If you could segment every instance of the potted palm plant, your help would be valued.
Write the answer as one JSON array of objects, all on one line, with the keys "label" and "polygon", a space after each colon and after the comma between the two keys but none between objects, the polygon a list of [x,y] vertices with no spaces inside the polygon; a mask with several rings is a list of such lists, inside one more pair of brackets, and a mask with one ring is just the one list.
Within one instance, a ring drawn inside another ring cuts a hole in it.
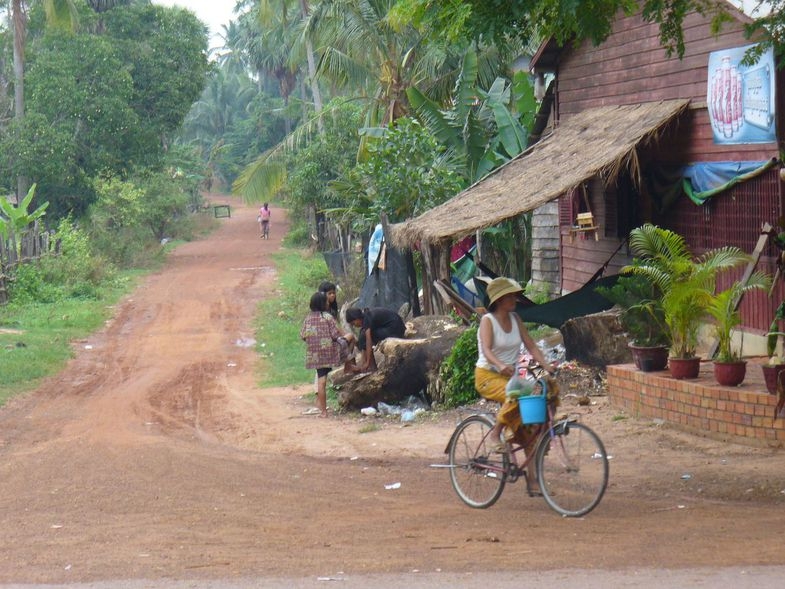
[{"label": "potted palm plant", "polygon": [[744,294],[753,290],[768,288],[770,281],[767,275],[761,272],[754,272],[746,282],[734,281],[732,285],[711,297],[707,310],[714,322],[714,328],[717,341],[717,351],[714,361],[714,374],[718,384],[725,386],[736,386],[742,382],[746,374],[746,362],[741,357],[739,352],[732,347],[732,332],[741,322],[741,317],[737,307],[739,301]]},{"label": "potted palm plant", "polygon": [[767,335],[767,353],[768,359],[766,363],[762,365],[762,369],[767,390],[771,394],[777,394],[779,384],[785,384],[785,382],[781,382],[781,373],[785,373],[785,357],[783,357],[783,345],[778,345],[785,336],[785,332],[779,331],[779,322],[785,319],[785,301],[783,301],[776,310]]},{"label": "potted palm plant", "polygon": [[670,342],[669,334],[660,302],[661,293],[644,275],[630,275],[620,277],[614,286],[609,288],[600,287],[596,290],[620,308],[619,320],[630,341],[629,345],[636,368],[645,372],[662,370],[666,369]]},{"label": "potted palm plant", "polygon": [[747,260],[748,256],[738,248],[730,246],[715,249],[695,258],[687,246],[683,237],[672,231],[648,223],[630,232],[630,248],[640,262],[624,267],[621,272],[646,276],[661,292],[660,302],[671,341],[668,365],[673,378],[697,378],[700,366],[700,358],[696,353],[700,327],[707,318],[707,310],[715,291],[716,277],[720,272],[733,268]]}]

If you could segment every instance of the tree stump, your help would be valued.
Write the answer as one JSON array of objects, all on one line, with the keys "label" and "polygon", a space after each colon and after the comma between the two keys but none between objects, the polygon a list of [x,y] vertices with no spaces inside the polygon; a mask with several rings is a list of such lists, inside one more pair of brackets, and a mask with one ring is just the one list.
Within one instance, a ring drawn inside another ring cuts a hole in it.
[{"label": "tree stump", "polygon": [[420,316],[407,323],[406,339],[388,338],[375,346],[374,352],[378,368],[375,372],[356,375],[345,374],[341,368],[331,373],[331,382],[338,391],[339,404],[345,409],[356,410],[371,406],[375,407],[380,402],[395,405],[405,403],[412,395],[431,404],[427,391],[431,382],[436,380],[441,363],[449,353],[465,327],[457,324],[450,316]]},{"label": "tree stump", "polygon": [[575,360],[585,364],[604,368],[609,364],[632,363],[632,357],[628,345],[628,338],[623,330],[616,311],[608,311],[574,318],[567,321],[560,328],[565,349],[565,356],[567,360]]}]

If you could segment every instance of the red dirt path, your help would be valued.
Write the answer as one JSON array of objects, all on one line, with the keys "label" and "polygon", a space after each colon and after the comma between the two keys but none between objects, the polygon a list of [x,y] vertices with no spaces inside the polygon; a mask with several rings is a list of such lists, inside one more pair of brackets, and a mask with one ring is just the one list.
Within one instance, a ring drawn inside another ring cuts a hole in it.
[{"label": "red dirt path", "polygon": [[[520,484],[510,486],[490,510],[473,510],[458,502],[445,471],[428,467],[445,460],[442,452],[458,414],[454,412],[431,416],[411,426],[379,419],[380,428],[368,432],[371,418],[346,415],[325,420],[303,415],[310,384],[260,390],[255,351],[236,344],[253,336],[252,321],[259,298],[276,296],[276,273],[268,254],[280,247],[284,212],[274,209],[271,240],[259,239],[254,209],[227,197],[233,213],[210,238],[179,247],[162,270],[148,277],[118,308],[103,331],[75,344],[76,356],[64,371],[32,393],[7,404],[0,414],[0,583],[60,583],[120,579],[229,579],[239,577],[289,577],[440,570],[447,572],[564,568],[610,569],[780,564],[785,525],[785,477],[782,451],[730,445],[675,432],[664,425],[619,418],[602,396],[586,409],[584,419],[601,434],[611,455],[611,484],[601,505],[583,520],[561,519],[540,499],[527,498]],[[384,487],[400,481],[398,490]]]}]

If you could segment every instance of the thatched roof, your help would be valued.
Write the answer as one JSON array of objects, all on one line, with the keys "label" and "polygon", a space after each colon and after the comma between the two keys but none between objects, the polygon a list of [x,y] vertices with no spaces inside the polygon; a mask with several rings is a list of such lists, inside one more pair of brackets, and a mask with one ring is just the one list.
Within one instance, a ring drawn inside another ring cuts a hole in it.
[{"label": "thatched roof", "polygon": [[534,209],[573,189],[585,180],[599,174],[609,182],[623,170],[629,170],[635,179],[640,175],[636,146],[657,137],[664,127],[687,108],[689,100],[673,100],[640,104],[609,106],[586,110],[560,123],[554,132],[506,164],[446,202],[411,220],[391,226],[390,242],[397,247],[410,247],[420,241],[431,242],[460,239],[479,229],[485,228]]}]

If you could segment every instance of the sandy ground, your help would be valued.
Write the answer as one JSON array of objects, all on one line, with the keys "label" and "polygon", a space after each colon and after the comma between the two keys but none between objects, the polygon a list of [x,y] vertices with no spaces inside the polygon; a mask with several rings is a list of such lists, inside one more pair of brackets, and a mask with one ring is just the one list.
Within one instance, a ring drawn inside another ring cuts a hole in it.
[{"label": "sandy ground", "polygon": [[[209,239],[180,246],[161,271],[153,275],[115,309],[114,317],[101,332],[74,344],[75,358],[61,374],[0,409],[0,584],[89,583],[93,586],[154,586],[151,581],[166,580],[172,587],[233,586],[300,586],[293,580],[363,578],[410,579],[413,572],[450,579],[530,571],[531,579],[559,579],[548,572],[577,569],[664,578],[673,571],[729,568],[751,580],[758,567],[782,563],[782,532],[785,527],[785,464],[782,451],[725,444],[678,432],[665,425],[626,418],[609,407],[604,396],[592,396],[588,408],[573,404],[585,381],[565,382],[566,406],[577,411],[601,435],[612,458],[610,486],[600,507],[583,519],[562,519],[539,498],[528,498],[521,483],[509,486],[498,503],[486,511],[464,506],[451,489],[446,470],[430,467],[444,461],[443,449],[461,411],[426,415],[414,424],[357,415],[336,415],[326,420],[304,415],[311,383],[261,390],[256,352],[243,344],[253,336],[252,321],[259,299],[276,296],[276,273],[268,254],[280,247],[284,213],[274,209],[271,240],[260,240],[254,210],[230,198],[212,199],[232,204],[232,214]],[[262,578],[270,582],[244,585],[242,580]]]}]

